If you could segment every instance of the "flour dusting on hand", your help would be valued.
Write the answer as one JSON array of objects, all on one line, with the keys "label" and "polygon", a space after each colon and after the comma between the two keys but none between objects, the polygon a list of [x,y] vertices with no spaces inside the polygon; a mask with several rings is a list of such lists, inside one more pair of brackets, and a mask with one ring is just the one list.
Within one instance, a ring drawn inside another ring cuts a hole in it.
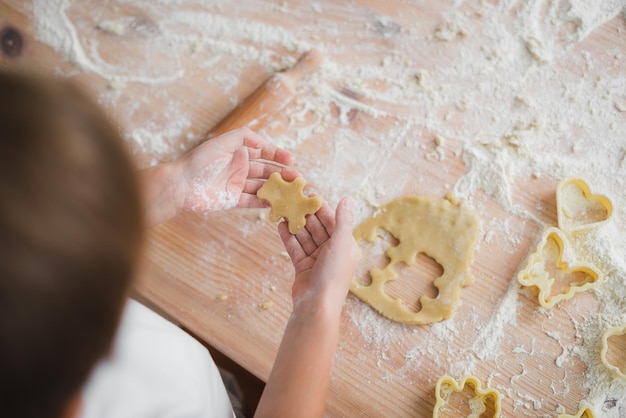
[{"label": "flour dusting on hand", "polygon": [[228,156],[217,160],[203,168],[197,176],[190,181],[191,191],[191,196],[188,196],[188,209],[192,211],[213,211],[224,210],[236,207],[240,196],[240,192],[228,190],[226,172],[227,168],[231,162],[232,158]]}]

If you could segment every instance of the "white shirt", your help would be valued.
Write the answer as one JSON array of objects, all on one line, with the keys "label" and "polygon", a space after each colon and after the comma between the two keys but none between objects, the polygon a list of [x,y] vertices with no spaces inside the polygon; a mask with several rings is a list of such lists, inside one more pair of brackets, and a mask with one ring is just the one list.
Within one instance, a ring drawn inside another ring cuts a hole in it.
[{"label": "white shirt", "polygon": [[234,418],[232,407],[218,370],[206,348],[182,330],[136,301],[130,300],[127,304],[116,338],[112,355],[98,363],[83,391],[83,407],[80,418]]}]

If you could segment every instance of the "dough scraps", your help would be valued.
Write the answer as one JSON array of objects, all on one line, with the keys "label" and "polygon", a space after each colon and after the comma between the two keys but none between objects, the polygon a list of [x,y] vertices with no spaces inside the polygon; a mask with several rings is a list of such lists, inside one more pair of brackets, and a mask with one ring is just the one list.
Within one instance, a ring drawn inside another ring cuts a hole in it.
[{"label": "dough scraps", "polygon": [[[479,234],[479,221],[474,212],[455,201],[449,196],[444,199],[419,196],[409,196],[396,199],[384,205],[372,217],[367,219],[355,229],[354,236],[357,242],[365,240],[373,244],[379,228],[386,230],[399,241],[397,245],[388,249],[386,253],[390,261],[383,269],[373,267],[369,272],[372,280],[370,285],[364,286],[353,277],[350,291],[390,320],[410,324],[425,324],[448,319],[453,315],[459,301],[461,288],[472,284],[474,279],[470,272],[470,266],[473,260],[474,250]],[[419,253],[424,253],[433,259],[443,267],[443,274],[432,282],[439,292],[435,299],[424,295],[420,297],[421,309],[418,313],[410,310],[402,300],[390,297],[384,290],[386,282],[399,278],[394,266],[401,262],[409,266],[414,264]]]},{"label": "dough scraps", "polygon": [[258,198],[270,203],[271,207],[269,218],[272,222],[276,222],[285,217],[288,224],[289,230],[292,234],[296,234],[302,230],[306,224],[306,215],[313,214],[317,212],[322,205],[322,200],[317,197],[308,197],[304,195],[303,190],[306,183],[303,177],[299,177],[291,182],[285,181],[278,172],[272,173],[257,193]]}]

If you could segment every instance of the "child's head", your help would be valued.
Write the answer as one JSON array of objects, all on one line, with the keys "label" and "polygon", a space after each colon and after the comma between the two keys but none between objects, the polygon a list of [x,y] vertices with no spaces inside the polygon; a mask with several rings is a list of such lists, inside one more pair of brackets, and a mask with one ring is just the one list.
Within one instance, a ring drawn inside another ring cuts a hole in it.
[{"label": "child's head", "polygon": [[57,417],[79,392],[95,363],[109,350],[134,270],[142,236],[142,217],[139,193],[133,166],[119,134],[97,107],[79,89],[68,82],[0,72],[0,409],[0,415],[14,417]]}]

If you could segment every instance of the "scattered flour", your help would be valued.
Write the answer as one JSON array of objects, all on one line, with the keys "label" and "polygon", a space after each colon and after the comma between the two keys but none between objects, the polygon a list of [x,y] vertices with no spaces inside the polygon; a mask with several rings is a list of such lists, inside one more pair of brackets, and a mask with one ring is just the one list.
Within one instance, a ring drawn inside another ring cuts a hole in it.
[{"label": "scattered flour", "polygon": [[[126,82],[153,84],[171,83],[185,75],[182,69],[173,74],[161,77],[149,77],[142,75],[122,75],[112,72],[110,66],[102,62],[94,48],[95,44],[91,44],[91,54],[86,51],[81,42],[76,28],[67,16],[67,10],[70,5],[70,0],[34,0],[33,5],[33,19],[37,34],[37,39],[48,44],[81,70],[95,73],[106,79],[117,78]],[[110,21],[101,23],[111,32],[124,32],[120,27],[123,21],[118,21],[113,26]]]},{"label": "scattered flour", "polygon": [[[225,107],[238,104],[239,80],[253,74],[276,71],[292,63],[295,56],[314,46],[326,57],[321,69],[298,85],[298,97],[287,109],[284,118],[268,125],[262,132],[277,145],[295,151],[299,159],[298,167],[332,204],[348,193],[357,198],[357,219],[364,219],[377,206],[405,193],[443,195],[450,191],[480,210],[496,205],[504,215],[483,221],[478,260],[493,246],[501,247],[504,256],[522,259],[532,241],[522,246],[527,223],[539,230],[555,222],[541,211],[553,204],[538,191],[534,202],[519,202],[518,189],[532,179],[556,180],[572,176],[585,178],[594,192],[608,195],[616,209],[612,225],[573,240],[579,256],[595,263],[606,275],[605,283],[595,292],[598,310],[583,318],[571,315],[576,344],[564,343],[566,332],[545,328],[545,334],[560,350],[551,362],[568,367],[575,358],[583,362],[586,400],[604,418],[618,417],[625,407],[626,385],[614,379],[598,359],[598,343],[603,330],[626,320],[626,246],[624,242],[626,197],[626,128],[623,111],[626,102],[625,51],[619,48],[587,52],[595,30],[624,11],[626,0],[541,0],[488,2],[462,1],[439,5],[440,15],[429,27],[416,23],[422,17],[408,6],[405,14],[386,17],[357,4],[334,2],[268,4],[260,1],[216,2],[199,7],[192,1],[137,2],[156,24],[144,47],[151,53],[173,57],[163,69],[147,61],[136,67],[100,54],[98,42],[83,35],[88,29],[71,21],[80,3],[67,0],[34,0],[31,10],[38,40],[45,42],[82,71],[98,74],[119,94],[102,94],[101,102],[128,115],[126,137],[156,162],[180,155],[196,143],[184,140],[197,122],[185,112],[187,98],[170,95],[197,69],[208,87],[220,86]],[[553,416],[558,412],[575,413],[562,399],[581,385],[574,372],[545,382],[545,399],[536,399],[524,384],[535,371],[530,362],[540,354],[539,343],[533,339],[509,341],[521,336],[511,335],[528,292],[520,291],[512,272],[501,278],[496,271],[496,279],[505,285],[495,301],[466,309],[467,314],[429,327],[412,327],[391,323],[352,297],[345,306],[356,335],[388,371],[383,380],[413,379],[426,364],[456,376],[474,372],[504,393],[511,416]],[[125,90],[136,89],[173,105],[167,115],[137,127],[138,104],[125,101]],[[97,13],[92,26],[104,36],[129,37],[138,24],[134,16]],[[223,168],[215,166],[192,182],[198,205],[216,201],[218,209],[235,206],[233,195],[207,196],[206,181]],[[321,162],[306,155],[307,146],[323,137],[329,156]],[[524,368],[512,371],[500,367],[505,356],[512,356]],[[532,321],[549,322],[555,312],[532,311]],[[349,30],[356,40],[348,46],[335,41]],[[271,25],[254,21],[261,13],[275,19]],[[468,329],[475,333],[471,341],[462,340]],[[462,296],[465,307],[473,304]],[[477,280],[492,280],[487,274]]]}]

